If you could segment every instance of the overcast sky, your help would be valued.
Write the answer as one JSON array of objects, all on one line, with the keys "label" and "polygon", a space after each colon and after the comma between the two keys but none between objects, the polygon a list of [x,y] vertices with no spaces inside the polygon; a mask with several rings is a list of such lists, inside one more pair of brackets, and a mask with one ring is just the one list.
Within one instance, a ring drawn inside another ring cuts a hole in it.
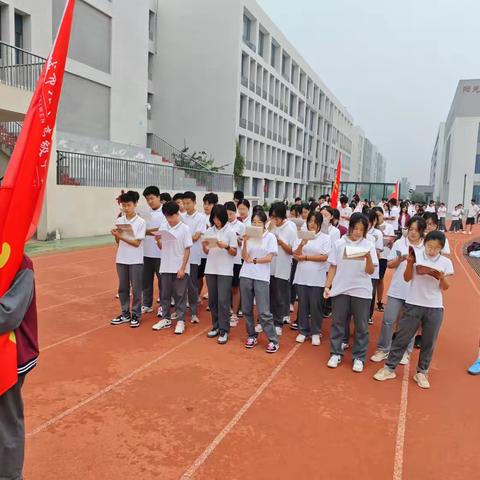
[{"label": "overcast sky", "polygon": [[428,183],[431,156],[439,123],[445,120],[459,79],[480,78],[480,0],[337,0],[331,1],[309,0],[257,0],[262,7],[330,89],[345,106],[370,139],[387,158],[387,181],[394,181],[407,174],[413,185]]}]

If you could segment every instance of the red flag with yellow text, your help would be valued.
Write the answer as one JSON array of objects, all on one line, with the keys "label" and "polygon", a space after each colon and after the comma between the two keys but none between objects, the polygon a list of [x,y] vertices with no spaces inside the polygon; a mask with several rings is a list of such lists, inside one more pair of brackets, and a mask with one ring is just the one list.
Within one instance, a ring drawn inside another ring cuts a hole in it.
[{"label": "red flag with yellow text", "polygon": [[337,166],[335,183],[334,184],[332,189],[331,198],[330,204],[332,208],[337,208],[338,201],[340,188],[341,174],[342,162],[342,158],[341,154],[340,154]]}]

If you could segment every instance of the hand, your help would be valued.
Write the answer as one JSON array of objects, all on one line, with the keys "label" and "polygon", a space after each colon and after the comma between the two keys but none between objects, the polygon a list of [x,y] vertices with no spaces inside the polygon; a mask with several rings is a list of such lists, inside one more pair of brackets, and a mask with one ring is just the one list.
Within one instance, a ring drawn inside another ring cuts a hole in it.
[{"label": "hand", "polygon": [[279,246],[283,246],[284,244],[283,240],[281,240],[278,236],[277,238],[277,243]]},{"label": "hand", "polygon": [[120,234],[118,230],[117,229],[113,229],[112,228],[111,233],[116,239],[120,239]]},{"label": "hand", "polygon": [[371,256],[370,251],[369,253],[368,251],[364,257],[366,260],[371,259]]},{"label": "hand", "polygon": [[248,235],[244,235],[243,237],[243,241],[247,242],[250,238]]},{"label": "hand", "polygon": [[304,239],[300,242],[302,243],[300,244],[302,247],[306,245],[309,241],[308,239]]},{"label": "hand", "polygon": [[160,229],[156,228],[150,228],[152,229],[147,229],[146,232],[147,235],[154,235],[154,232],[158,231]]},{"label": "hand", "polygon": [[253,259],[249,256],[248,255],[245,259],[244,257],[244,262],[249,263],[253,263]]},{"label": "hand", "polygon": [[428,275],[429,275],[440,281],[445,277],[445,276],[444,272],[436,271],[432,271],[434,272],[429,272]]},{"label": "hand", "polygon": [[177,278],[179,279],[183,279],[185,276],[185,270],[186,269],[182,268],[177,272]]},{"label": "hand", "polygon": [[416,255],[410,254],[407,257],[407,263],[411,265],[413,265],[415,262],[416,259],[415,256]]},{"label": "hand", "polygon": [[302,260],[303,255],[302,257],[302,255],[298,255],[294,254],[293,257],[297,262],[301,262]]},{"label": "hand", "polygon": [[228,246],[228,244],[224,242],[218,241],[217,242],[217,246],[222,249],[226,249]]},{"label": "hand", "polygon": [[396,239],[393,239],[389,241],[386,245],[387,247],[391,249],[395,240]]},{"label": "hand", "polygon": [[323,295],[324,299],[329,299],[331,295],[330,294],[330,288],[326,287],[324,289]]}]

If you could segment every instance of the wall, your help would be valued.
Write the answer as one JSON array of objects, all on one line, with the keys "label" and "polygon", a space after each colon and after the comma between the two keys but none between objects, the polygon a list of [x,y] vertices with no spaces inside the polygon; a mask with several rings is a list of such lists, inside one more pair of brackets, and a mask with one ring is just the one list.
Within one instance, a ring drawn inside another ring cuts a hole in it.
[{"label": "wall", "polygon": [[15,121],[22,121],[27,110],[32,96],[32,92],[27,91],[8,86],[0,83],[0,122]]},{"label": "wall", "polygon": [[9,159],[0,149],[0,178],[3,177],[7,167],[8,165]]}]

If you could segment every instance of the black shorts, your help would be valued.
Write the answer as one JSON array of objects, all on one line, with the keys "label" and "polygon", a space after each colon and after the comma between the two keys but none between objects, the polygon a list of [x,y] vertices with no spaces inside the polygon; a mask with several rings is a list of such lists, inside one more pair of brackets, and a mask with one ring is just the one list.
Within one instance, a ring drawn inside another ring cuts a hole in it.
[{"label": "black shorts", "polygon": [[379,259],[379,275],[380,279],[383,279],[385,275],[387,268],[388,260],[386,259]]},{"label": "black shorts", "polygon": [[205,271],[206,263],[207,259],[202,257],[200,265],[198,267],[198,278],[200,279],[204,277],[205,275]]},{"label": "black shorts", "polygon": [[242,265],[243,264],[234,264],[233,268],[233,272],[232,287],[239,287],[240,283],[240,272]]},{"label": "black shorts", "polygon": [[467,217],[466,221],[466,225],[474,225],[475,223],[475,217]]}]

